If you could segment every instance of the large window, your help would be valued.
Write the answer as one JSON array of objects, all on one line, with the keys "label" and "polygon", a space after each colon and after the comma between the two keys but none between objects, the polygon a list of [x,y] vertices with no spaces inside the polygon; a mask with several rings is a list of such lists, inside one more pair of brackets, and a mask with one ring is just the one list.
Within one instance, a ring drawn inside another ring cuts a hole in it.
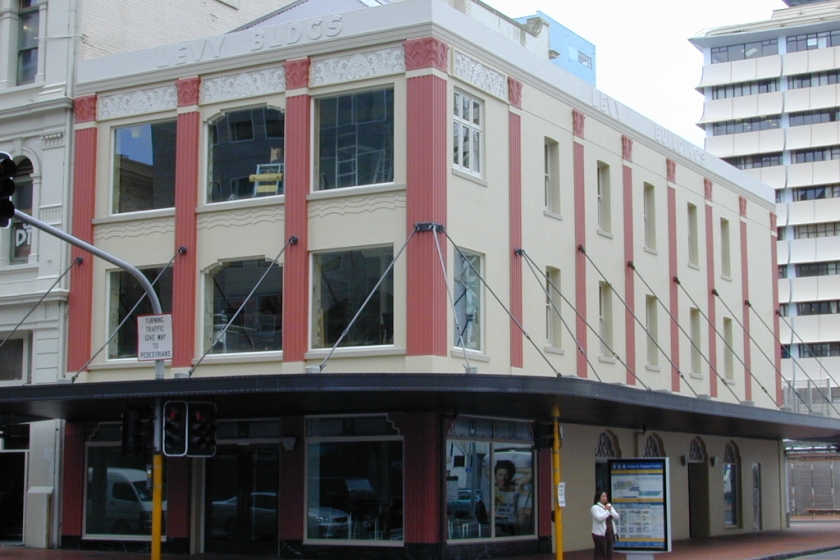
[{"label": "large window", "polygon": [[741,170],[774,166],[779,166],[783,164],[782,152],[777,153],[759,154],[753,155],[725,158],[722,160]]},{"label": "large window", "polygon": [[[32,237],[33,227],[13,217],[11,224],[10,262],[14,264],[27,263],[32,249]],[[32,215],[33,193],[33,183],[31,177],[33,170],[32,165],[29,159],[24,159],[19,163],[15,181],[16,187],[13,199],[16,208],[26,214]]]},{"label": "large window", "polygon": [[[393,344],[393,268],[385,274],[393,258],[393,249],[389,246],[353,250],[319,253],[313,255],[312,348],[332,347],[339,339],[344,331],[350,327],[339,346],[364,346]],[[362,305],[372,292],[372,296],[362,310]],[[358,316],[350,328],[351,322],[358,312]],[[376,287],[381,278],[382,282]]]},{"label": "large window", "polygon": [[205,318],[205,348],[212,345],[212,353],[226,353],[282,350],[282,267],[265,260],[248,260],[225,263],[208,275],[209,282],[207,288],[208,302]]},{"label": "large window", "polygon": [[831,237],[840,235],[840,222],[828,222],[826,223],[817,223],[794,226],[794,239],[806,239],[827,237]]},{"label": "large window", "polygon": [[392,182],[394,175],[394,92],[391,88],[347,94],[318,100],[316,106],[318,134],[317,177],[318,190],[324,190]]},{"label": "large window", "polygon": [[[120,328],[109,344],[109,358],[129,358],[137,356],[137,316],[153,314],[152,304],[146,295],[146,291],[132,275],[124,271],[110,273],[109,335]],[[151,268],[140,271],[152,285],[159,298],[163,313],[170,313],[172,309],[172,269]]]},{"label": "large window", "polygon": [[723,325],[724,355],[724,376],[727,381],[734,381],[734,361],[735,357],[734,352],[734,335],[733,320],[729,318],[723,318]]},{"label": "large window", "polygon": [[837,84],[840,80],[840,70],[833,70],[831,71],[797,75],[788,77],[788,89],[794,89],[805,88]]},{"label": "large window", "polygon": [[720,221],[720,240],[721,262],[721,274],[726,277],[730,277],[732,272],[731,269],[731,249],[730,228],[730,224],[728,220],[721,218]]},{"label": "large window", "polygon": [[522,422],[463,417],[459,417],[452,423],[446,444],[447,539],[452,540],[529,537],[535,536],[534,459],[531,428],[529,424]]},{"label": "large window", "polygon": [[175,188],[176,120],[116,128],[114,135],[114,188],[113,213],[122,213],[174,207]]},{"label": "large window", "polygon": [[712,126],[714,136],[751,132],[765,130],[780,128],[781,119],[781,115],[771,115],[744,119],[740,119],[715,123]]},{"label": "large window", "polygon": [[37,74],[38,64],[39,7],[37,0],[19,0],[18,11],[18,46],[17,81],[18,85],[33,83]]},{"label": "large window", "polygon": [[687,207],[688,245],[688,260],[690,264],[697,265],[699,264],[699,236],[698,211],[696,205],[689,203]]},{"label": "large window", "polygon": [[28,379],[29,363],[29,339],[22,333],[18,332],[15,336],[7,339],[10,333],[0,333],[0,342],[5,341],[0,348],[0,382],[13,382],[24,381]]},{"label": "large window", "polygon": [[340,542],[352,540],[392,542],[399,545],[403,539],[403,488],[404,482],[402,437],[387,416],[362,416],[358,417],[324,417],[307,419],[307,516],[306,539],[334,539]]},{"label": "large window", "polygon": [[480,276],[482,269],[482,260],[480,255],[459,249],[455,254],[454,283],[454,301],[456,317],[454,346],[472,350],[482,350],[482,331],[483,317]]},{"label": "large window", "polygon": [[831,160],[840,159],[840,145],[834,145],[836,146],[831,146],[792,151],[792,157],[793,163],[806,163]]},{"label": "large window", "polygon": [[255,108],[228,112],[211,122],[208,129],[209,146],[208,201],[214,202],[284,194],[284,114],[279,110],[268,108]]},{"label": "large window", "polygon": [[711,63],[713,64],[768,56],[778,54],[778,39],[768,39],[770,40],[758,41],[744,44],[740,44],[718,47],[711,48]]},{"label": "large window", "polygon": [[692,374],[702,374],[701,331],[701,315],[699,309],[694,308],[690,308],[689,317],[690,354],[691,358],[690,364]]},{"label": "large window", "polygon": [[840,31],[827,31],[823,32],[797,35],[787,37],[787,52],[789,53],[830,47],[840,45]]},{"label": "large window", "polygon": [[123,456],[120,447],[120,423],[110,424],[99,424],[89,438],[87,446],[87,469],[85,511],[85,535],[150,537],[153,507],[151,490],[147,483],[146,468],[147,456]]},{"label": "large window", "polygon": [[712,88],[712,99],[716,100],[719,99],[731,98],[779,91],[779,79],[773,79],[769,80],[755,81],[723,85]]},{"label": "large window", "polygon": [[480,176],[483,172],[482,151],[484,116],[483,103],[478,99],[463,92],[455,91],[454,95],[453,132],[453,164],[455,169]]}]

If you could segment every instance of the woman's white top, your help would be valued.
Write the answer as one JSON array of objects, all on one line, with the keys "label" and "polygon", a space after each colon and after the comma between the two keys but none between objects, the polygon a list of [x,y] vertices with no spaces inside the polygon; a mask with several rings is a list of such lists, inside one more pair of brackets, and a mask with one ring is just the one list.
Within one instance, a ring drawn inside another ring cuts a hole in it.
[{"label": "woman's white top", "polygon": [[593,521],[592,526],[592,534],[602,536],[606,535],[607,524],[606,520],[611,517],[615,520],[619,520],[619,515],[615,508],[608,510],[600,503],[596,503],[591,508],[591,513]]}]

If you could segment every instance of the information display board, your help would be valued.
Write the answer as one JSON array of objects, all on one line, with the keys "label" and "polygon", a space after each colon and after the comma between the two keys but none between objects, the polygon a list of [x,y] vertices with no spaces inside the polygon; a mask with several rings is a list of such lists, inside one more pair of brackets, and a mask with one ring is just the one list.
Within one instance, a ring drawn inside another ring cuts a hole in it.
[{"label": "information display board", "polygon": [[610,500],[620,517],[617,527],[619,538],[614,547],[616,551],[654,553],[671,551],[669,482],[670,478],[668,458],[631,458],[608,460],[610,480]]}]

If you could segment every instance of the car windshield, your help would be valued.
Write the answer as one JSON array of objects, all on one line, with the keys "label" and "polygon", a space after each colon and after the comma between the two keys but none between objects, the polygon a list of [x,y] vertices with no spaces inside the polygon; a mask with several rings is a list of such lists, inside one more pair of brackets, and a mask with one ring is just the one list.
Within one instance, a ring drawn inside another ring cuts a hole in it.
[{"label": "car windshield", "polygon": [[141,501],[146,502],[152,500],[152,497],[147,488],[145,481],[136,481],[132,483]]}]

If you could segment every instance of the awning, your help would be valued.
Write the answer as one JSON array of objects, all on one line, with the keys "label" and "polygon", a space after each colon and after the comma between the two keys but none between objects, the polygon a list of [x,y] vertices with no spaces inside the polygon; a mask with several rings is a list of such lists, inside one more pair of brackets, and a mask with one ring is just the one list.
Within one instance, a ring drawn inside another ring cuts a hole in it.
[{"label": "awning", "polygon": [[498,374],[321,374],[221,377],[70,384],[45,384],[4,388],[0,395],[0,422],[7,424],[54,418],[76,421],[116,421],[127,404],[154,404],[157,399],[216,402],[220,419],[271,418],[312,414],[349,414],[383,412],[426,412],[549,420],[555,404],[559,406],[562,423],[776,440],[795,439],[840,443],[840,419],[723,402],[570,377],[557,378]]}]

